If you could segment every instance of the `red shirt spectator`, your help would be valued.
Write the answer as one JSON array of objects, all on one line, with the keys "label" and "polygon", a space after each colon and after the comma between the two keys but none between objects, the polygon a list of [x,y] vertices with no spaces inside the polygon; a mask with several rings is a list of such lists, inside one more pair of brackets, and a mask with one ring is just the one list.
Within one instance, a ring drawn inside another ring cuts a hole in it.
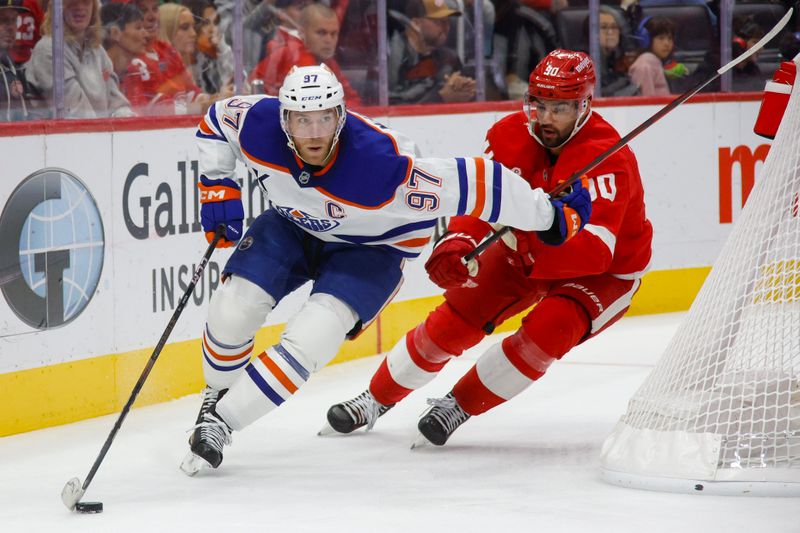
[{"label": "red shirt spectator", "polygon": [[27,10],[27,12],[20,12],[17,22],[17,27],[16,42],[9,51],[9,55],[14,62],[19,65],[27,62],[30,58],[32,50],[41,37],[40,28],[44,19],[44,13],[37,0],[23,0],[23,5]]},{"label": "red shirt spectator", "polygon": [[[122,81],[122,88],[132,105],[138,109],[178,102],[174,112],[179,113],[185,113],[185,109],[180,109],[181,101],[190,102],[202,91],[195,85],[189,72],[177,51],[168,42],[157,40],[153,42],[151,50],[132,60],[128,73]],[[165,109],[166,113],[173,113],[172,109]]]},{"label": "red shirt spectator", "polygon": [[276,95],[286,75],[293,66],[309,66],[324,63],[331,69],[342,84],[348,106],[360,106],[362,102],[360,96],[350,85],[333,56],[336,49],[340,24],[335,12],[328,7],[320,4],[312,4],[302,9],[300,21],[304,35],[304,40],[296,31],[281,27],[275,37],[268,43],[266,56],[252,71],[249,79],[260,79],[264,81],[265,94]]}]

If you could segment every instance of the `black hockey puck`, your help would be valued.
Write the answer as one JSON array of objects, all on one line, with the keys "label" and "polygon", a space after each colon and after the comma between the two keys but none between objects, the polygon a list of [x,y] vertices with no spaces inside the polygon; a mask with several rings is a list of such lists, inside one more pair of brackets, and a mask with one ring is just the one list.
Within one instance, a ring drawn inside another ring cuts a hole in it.
[{"label": "black hockey puck", "polygon": [[81,513],[103,513],[103,502],[78,502],[75,506],[76,512]]}]

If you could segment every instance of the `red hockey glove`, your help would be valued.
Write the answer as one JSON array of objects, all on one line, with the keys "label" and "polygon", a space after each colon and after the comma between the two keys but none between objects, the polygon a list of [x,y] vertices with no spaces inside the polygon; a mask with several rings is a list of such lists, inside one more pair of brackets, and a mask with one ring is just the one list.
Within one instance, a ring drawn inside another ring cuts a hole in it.
[{"label": "red hockey glove", "polygon": [[463,286],[471,276],[476,276],[478,269],[478,263],[477,258],[471,261],[468,267],[462,260],[464,256],[474,250],[477,246],[475,240],[468,235],[461,233],[448,233],[443,239],[439,241],[425,265],[426,270],[430,278],[435,284],[444,289],[450,289]]},{"label": "red hockey glove", "polygon": [[555,217],[552,225],[548,230],[537,232],[538,236],[545,244],[556,245],[562,244],[576,235],[583,228],[590,217],[592,208],[590,195],[586,186],[588,179],[585,175],[562,194],[550,200],[555,210]]},{"label": "red hockey glove", "polygon": [[213,240],[216,228],[220,225],[225,225],[225,235],[217,242],[217,248],[223,248],[232,247],[242,236],[244,214],[240,188],[234,180],[228,178],[213,180],[201,175],[201,180],[198,186],[200,190],[201,214],[201,224],[209,243]]}]

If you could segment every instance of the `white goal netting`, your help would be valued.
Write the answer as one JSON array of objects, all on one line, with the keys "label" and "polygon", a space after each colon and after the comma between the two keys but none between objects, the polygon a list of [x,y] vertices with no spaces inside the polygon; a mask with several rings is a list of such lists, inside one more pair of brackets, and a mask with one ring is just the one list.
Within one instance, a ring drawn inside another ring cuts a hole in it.
[{"label": "white goal netting", "polygon": [[796,82],[784,117],[759,178],[712,271],[656,367],[630,401],[628,409],[604,444],[601,458],[603,479],[612,483],[645,489],[732,494],[800,494],[800,83]]}]

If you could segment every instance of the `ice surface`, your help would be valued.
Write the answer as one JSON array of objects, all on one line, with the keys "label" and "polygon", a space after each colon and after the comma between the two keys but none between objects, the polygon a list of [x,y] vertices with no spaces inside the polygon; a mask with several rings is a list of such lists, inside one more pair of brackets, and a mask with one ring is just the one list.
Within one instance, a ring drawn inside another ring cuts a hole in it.
[{"label": "ice surface", "polygon": [[361,393],[381,358],[373,357],[323,369],[288,403],[235,436],[220,469],[191,479],[177,469],[187,449],[186,439],[199,407],[197,396],[131,411],[83,500],[104,502],[105,512],[96,516],[70,513],[59,500],[62,487],[74,475],[83,480],[118,415],[0,439],[0,532],[35,532],[319,532],[478,533],[523,532],[703,533],[730,532],[800,532],[798,499],[727,497],[646,492],[606,485],[599,478],[599,452],[602,442],[626,408],[626,403],[661,354],[683,314],[627,318],[553,365],[546,376],[516,399],[463,425],[444,448],[408,449],[417,436],[416,423],[428,396],[443,396],[479,355],[482,345],[449,364],[439,377],[380,419],[372,433],[347,436],[317,437],[329,405]]}]

